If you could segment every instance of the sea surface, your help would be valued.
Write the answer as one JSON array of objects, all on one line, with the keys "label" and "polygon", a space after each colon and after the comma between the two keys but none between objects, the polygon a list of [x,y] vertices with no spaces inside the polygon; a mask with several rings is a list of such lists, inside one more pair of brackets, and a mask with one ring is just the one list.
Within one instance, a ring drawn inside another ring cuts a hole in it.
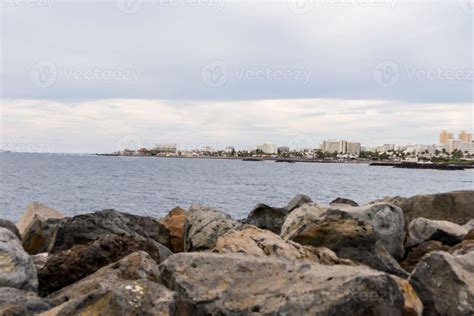
[{"label": "sea surface", "polygon": [[327,203],[337,197],[346,197],[362,203],[387,196],[407,196],[464,189],[474,189],[474,169],[462,171],[450,171],[403,169],[370,166],[362,164],[246,162],[239,160],[166,158],[146,157],[109,157],[89,155],[71,155],[19,153],[4,153],[0,154],[0,218],[17,221],[30,201],[38,201],[69,215],[75,215],[110,208],[141,215],[160,217],[177,205],[186,208],[193,204],[203,204],[223,209],[235,218],[244,218],[259,201],[274,206],[284,206],[295,194],[302,193],[308,195],[316,202]]}]

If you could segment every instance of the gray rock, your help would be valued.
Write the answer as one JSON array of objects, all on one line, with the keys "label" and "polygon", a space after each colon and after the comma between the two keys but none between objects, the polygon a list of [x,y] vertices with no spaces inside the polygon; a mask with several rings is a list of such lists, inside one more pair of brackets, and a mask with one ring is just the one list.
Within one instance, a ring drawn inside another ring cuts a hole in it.
[{"label": "gray rock", "polygon": [[338,211],[346,213],[355,218],[360,219],[372,224],[374,229],[376,238],[383,247],[393,256],[398,259],[402,258],[404,254],[405,224],[403,212],[400,208],[388,203],[379,203],[364,205],[356,207],[341,204],[329,206],[322,205],[314,203],[309,203],[295,210],[288,215],[282,227],[281,236],[286,239],[288,239],[297,234],[299,230],[321,220],[330,212]]},{"label": "gray rock", "polygon": [[255,208],[250,212],[248,216],[244,222],[247,224],[253,225],[259,228],[269,230],[277,234],[280,234],[281,227],[288,212],[287,208],[277,208],[269,206],[265,204],[257,204]]},{"label": "gray rock", "polygon": [[50,252],[53,246],[58,231],[60,227],[64,224],[66,220],[61,218],[54,218],[44,219],[37,217],[35,217],[27,228],[23,231],[22,246],[29,254],[33,255],[46,252]]},{"label": "gray rock", "polygon": [[372,224],[367,221],[362,220],[344,211],[329,208],[325,208],[317,205],[305,205],[307,210],[303,212],[299,208],[288,215],[287,221],[292,221],[284,224],[285,229],[282,233],[282,237],[287,240],[291,240],[300,244],[315,247],[326,247],[334,251],[338,257],[352,260],[369,266],[375,269],[393,274],[402,277],[407,277],[408,273],[402,269],[396,261],[378,241],[376,233]]},{"label": "gray rock", "polygon": [[462,226],[468,231],[474,230],[474,219],[471,219],[471,220],[467,222],[467,223]]},{"label": "gray rock", "polygon": [[295,209],[300,207],[304,204],[310,203],[313,202],[311,198],[308,196],[303,194],[299,194],[295,196],[294,196],[287,205],[286,208],[288,211],[289,212],[293,211]]},{"label": "gray rock", "polygon": [[108,265],[100,269],[94,273],[82,279],[77,282],[54,293],[49,296],[54,306],[59,305],[74,298],[78,298],[91,293],[97,290],[108,290],[116,288],[118,284],[124,281],[147,280],[154,282],[158,280],[159,274],[158,265],[146,252],[138,251],[114,263]]},{"label": "gray rock", "polygon": [[423,258],[418,264],[416,268],[409,278],[410,282],[422,301],[425,309],[424,315],[474,315],[474,248],[471,251],[460,254],[450,254],[446,252],[439,251],[433,252]]},{"label": "gray rock", "polygon": [[19,239],[21,240],[21,236],[18,229],[14,223],[10,221],[4,219],[0,219],[0,227],[3,227],[9,230],[15,234],[18,238]]},{"label": "gray rock", "polygon": [[350,199],[338,197],[329,203],[331,205],[337,205],[341,204],[344,205],[348,205],[356,207],[360,205],[356,202]]},{"label": "gray rock", "polygon": [[159,316],[168,315],[176,315],[177,306],[176,303],[176,294],[160,284],[143,279],[137,280],[129,280],[118,282],[113,287],[106,289],[99,289],[77,298],[74,298],[41,315],[46,316],[92,315],[155,315]]},{"label": "gray rock", "polygon": [[234,227],[241,225],[237,221],[233,220],[231,216],[217,209],[205,206],[197,205],[192,205],[185,214],[184,237],[184,251],[198,251],[211,249],[215,247],[217,238],[222,234]]},{"label": "gray rock", "polygon": [[456,191],[444,193],[425,195],[418,195],[405,199],[399,199],[399,201],[391,201],[396,205],[402,208],[406,217],[406,222],[409,223],[415,218],[422,217],[434,220],[443,220],[452,222],[461,225],[466,224],[469,220],[474,219],[474,190],[467,190],[463,191]]},{"label": "gray rock", "polygon": [[46,253],[42,253],[30,256],[32,257],[32,258],[37,271],[38,271],[44,267],[48,259],[49,253],[44,252]]},{"label": "gray rock", "polygon": [[420,217],[411,221],[408,228],[408,239],[406,245],[408,247],[414,246],[428,240],[436,240],[451,246],[461,242],[468,231],[467,229],[459,225],[447,221],[431,220]]},{"label": "gray rock", "polygon": [[38,270],[39,286],[39,291],[40,295],[45,296],[92,274],[101,268],[109,264],[117,261],[130,254],[140,250],[145,251],[158,263],[161,262],[172,254],[169,249],[153,240],[129,236],[122,236],[107,234],[98,237],[94,242],[84,245],[76,245],[69,249],[64,251],[49,255],[47,261],[42,268]]},{"label": "gray rock", "polygon": [[150,217],[139,216],[120,212],[112,209],[107,210],[100,211],[93,213],[80,215],[66,219],[65,223],[59,227],[55,237],[50,252],[57,252],[68,249],[75,245],[86,244],[105,234],[113,234],[121,236],[130,236],[143,237],[148,239],[152,239],[168,247],[170,238],[168,229],[156,220]]},{"label": "gray rock", "polygon": [[22,215],[19,222],[16,224],[19,230],[21,235],[23,235],[26,229],[35,219],[39,219],[44,221],[51,218],[64,218],[64,215],[60,212],[56,210],[34,201],[35,202],[30,203],[25,211]]},{"label": "gray rock", "polygon": [[160,265],[160,281],[178,294],[181,315],[248,315],[252,314],[269,315],[421,315],[423,306],[407,281],[363,266],[326,265],[296,260],[292,261],[271,257],[259,257],[240,254],[182,253],[172,256]]},{"label": "gray rock", "polygon": [[397,259],[403,258],[404,254],[404,243],[406,234],[405,231],[406,228],[404,215],[402,209],[391,204],[387,203],[375,203],[356,207],[348,205],[333,205],[332,208],[336,208],[350,214],[354,217],[369,222],[373,225],[377,239],[384,248],[393,256]]},{"label": "gray rock", "polygon": [[50,303],[48,299],[41,298],[34,292],[22,290],[16,288],[6,287],[0,287],[0,315],[32,315],[40,313],[50,309],[51,307]]},{"label": "gray rock", "polygon": [[32,259],[23,249],[20,242],[14,233],[7,229],[0,226],[0,287],[11,287],[29,291],[36,291],[38,286],[38,280],[35,266]]}]

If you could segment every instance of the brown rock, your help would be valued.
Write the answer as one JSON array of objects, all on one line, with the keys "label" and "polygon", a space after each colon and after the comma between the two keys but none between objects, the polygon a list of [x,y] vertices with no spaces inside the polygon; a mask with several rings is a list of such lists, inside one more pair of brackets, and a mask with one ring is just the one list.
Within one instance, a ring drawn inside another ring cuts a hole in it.
[{"label": "brown rock", "polygon": [[119,236],[110,234],[100,236],[96,241],[86,245],[77,245],[68,250],[49,255],[45,264],[38,272],[39,284],[39,293],[43,296],[50,294],[81,279],[95,272],[101,268],[109,264],[117,261],[130,254],[140,250],[145,251],[159,264],[171,254],[169,249],[150,239],[140,239],[136,237]]},{"label": "brown rock", "polygon": [[56,292],[49,296],[54,306],[56,306],[72,299],[81,297],[97,290],[107,290],[115,288],[119,284],[124,281],[145,280],[156,282],[159,277],[159,273],[158,264],[145,252],[139,251],[125,257],[117,262],[108,265],[79,281]]},{"label": "brown rock", "polygon": [[327,248],[323,247],[317,247],[303,246],[291,241],[285,241],[279,236],[269,231],[260,229],[254,226],[248,225],[244,225],[243,227],[231,230],[218,237],[215,248],[211,251],[218,253],[243,253],[256,256],[272,256],[279,257],[291,260],[300,259],[305,259],[324,264],[342,264],[355,265],[349,260],[338,258],[334,252]]},{"label": "brown rock", "polygon": [[160,316],[171,315],[175,315],[176,305],[176,294],[160,284],[147,280],[139,279],[141,280],[131,280],[118,282],[114,287],[107,289],[99,289],[64,303],[51,310],[50,310],[39,315],[43,316],[93,315],[155,315]]},{"label": "brown rock", "polygon": [[51,251],[57,233],[59,229],[64,223],[65,219],[52,218],[48,219],[43,219],[35,216],[30,224],[23,233],[22,242],[23,247],[29,254],[33,255],[37,254]]},{"label": "brown rock", "polygon": [[474,218],[474,190],[467,190],[463,191],[456,191],[444,193],[425,195],[418,195],[405,199],[401,199],[397,202],[392,202],[402,208],[405,214],[407,223],[411,222],[414,218],[422,217],[434,220],[443,220],[452,222],[461,225],[466,224],[469,220]]},{"label": "brown rock", "polygon": [[169,230],[170,234],[170,242],[169,240],[170,249],[175,253],[184,251],[184,228],[185,214],[185,210],[179,207],[176,207],[169,212],[166,216],[158,221],[165,226]]},{"label": "brown rock", "polygon": [[409,272],[413,271],[413,270],[421,259],[427,254],[434,251],[448,251],[450,247],[445,245],[439,241],[429,240],[407,250],[407,254],[403,261],[400,262],[400,264],[403,268]]},{"label": "brown rock", "polygon": [[28,205],[26,211],[22,215],[22,216],[17,224],[19,230],[21,235],[23,235],[26,229],[35,219],[46,220],[52,218],[64,218],[64,215],[60,212],[35,201]]},{"label": "brown rock", "polygon": [[175,254],[160,265],[160,281],[179,295],[179,315],[421,315],[423,306],[408,282],[397,277],[362,266],[324,265],[303,260],[289,260],[268,256],[252,256],[241,254],[219,254],[203,252]]}]

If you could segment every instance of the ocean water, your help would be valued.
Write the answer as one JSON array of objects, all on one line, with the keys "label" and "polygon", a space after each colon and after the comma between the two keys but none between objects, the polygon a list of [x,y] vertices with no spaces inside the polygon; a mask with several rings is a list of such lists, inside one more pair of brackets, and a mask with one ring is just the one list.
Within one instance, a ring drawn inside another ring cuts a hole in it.
[{"label": "ocean water", "polygon": [[0,218],[17,221],[30,201],[37,201],[59,210],[68,215],[75,215],[110,208],[141,215],[161,217],[175,206],[188,207],[192,204],[203,204],[220,208],[237,218],[245,217],[257,203],[261,202],[274,206],[284,206],[295,194],[302,193],[308,195],[316,202],[327,203],[338,196],[349,198],[361,203],[388,196],[407,196],[464,189],[474,189],[474,169],[459,171],[420,170],[370,166],[363,164],[339,164],[248,162],[237,160],[163,158],[147,157],[109,157],[89,155],[62,155],[19,153],[0,153]]}]

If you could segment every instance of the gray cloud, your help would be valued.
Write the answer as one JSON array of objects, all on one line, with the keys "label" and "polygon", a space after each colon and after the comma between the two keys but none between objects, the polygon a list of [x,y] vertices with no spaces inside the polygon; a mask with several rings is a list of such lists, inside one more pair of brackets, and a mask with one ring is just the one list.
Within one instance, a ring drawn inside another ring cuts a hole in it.
[{"label": "gray cloud", "polygon": [[[424,2],[380,0],[377,5],[369,6],[367,1],[344,1],[314,0],[308,12],[298,12],[292,2],[222,2],[218,0],[200,1],[127,0],[133,12],[133,3],[141,3],[141,8],[136,13],[126,14],[120,10],[115,1],[80,1],[41,0],[47,4],[52,1],[52,6],[19,5],[20,0],[10,0],[3,3],[2,22],[3,97],[13,99],[41,99],[74,100],[119,98],[197,100],[236,100],[314,98],[360,99],[391,99],[414,102],[472,102],[472,82],[467,73],[472,71],[472,15],[464,11],[457,1]],[[221,70],[227,74],[217,87],[210,87],[206,65],[221,60]],[[41,68],[37,62],[51,61],[55,79],[44,87],[36,85]],[[386,61],[394,61],[395,69],[384,67]],[[458,76],[449,76],[445,72],[458,72]],[[311,75],[307,81],[299,73]]]}]

